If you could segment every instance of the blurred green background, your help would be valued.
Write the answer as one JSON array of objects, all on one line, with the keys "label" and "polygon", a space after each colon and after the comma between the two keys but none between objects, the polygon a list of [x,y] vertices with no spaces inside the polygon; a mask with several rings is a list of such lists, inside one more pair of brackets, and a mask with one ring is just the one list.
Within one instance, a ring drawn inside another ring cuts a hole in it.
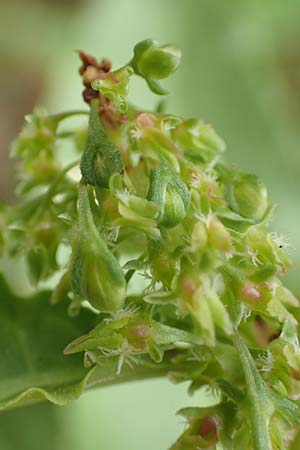
[{"label": "blurred green background", "polygon": [[[78,75],[79,61],[74,49],[82,49],[99,57],[110,57],[115,67],[128,61],[135,43],[147,37],[156,38],[160,43],[173,42],[183,50],[183,59],[181,67],[167,84],[171,94],[168,103],[168,110],[179,115],[200,117],[213,124],[227,143],[227,160],[238,164],[243,170],[255,172],[263,178],[269,189],[271,201],[279,204],[273,227],[290,238],[292,254],[298,266],[287,276],[287,282],[297,295],[300,291],[299,275],[300,221],[299,200],[300,194],[300,3],[296,0],[228,0],[224,1],[202,0],[48,0],[11,0],[0,4],[0,196],[10,201],[13,190],[13,176],[8,158],[9,144],[20,128],[24,114],[30,112],[35,104],[45,104],[50,112],[82,107],[80,79]],[[0,414],[0,450],[128,450],[150,450],[167,448],[184,426],[181,419],[173,414],[181,407],[196,404],[199,399],[186,397],[186,386],[173,386],[167,381],[155,381],[90,391],[79,400],[64,408],[52,407],[45,404]],[[142,82],[134,82],[132,99],[137,104],[151,109],[157,101],[146,89]]]}]

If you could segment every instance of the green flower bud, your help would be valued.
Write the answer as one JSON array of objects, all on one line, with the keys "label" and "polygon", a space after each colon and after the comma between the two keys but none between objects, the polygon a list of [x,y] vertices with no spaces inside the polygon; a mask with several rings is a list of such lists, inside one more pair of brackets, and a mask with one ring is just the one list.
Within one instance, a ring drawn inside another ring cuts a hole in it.
[{"label": "green flower bud", "polygon": [[150,186],[148,194],[148,199],[154,202],[159,206],[160,212],[160,223],[167,228],[173,228],[183,220],[186,215],[190,200],[189,191],[184,183],[165,161],[161,159],[157,167],[151,171],[150,178]]},{"label": "green flower bud", "polygon": [[186,214],[186,206],[183,199],[180,194],[174,189],[168,186],[165,193],[164,210],[163,218],[161,224],[167,228],[171,228],[175,226],[179,223],[185,218]]},{"label": "green flower bud", "polygon": [[213,248],[215,248],[220,251],[226,252],[230,252],[232,249],[230,233],[227,229],[217,217],[213,217],[210,221],[208,227],[208,244]]},{"label": "green flower bud", "polygon": [[101,79],[96,79],[92,81],[92,88],[102,93],[105,97],[109,98],[120,112],[126,112],[128,107],[126,100],[127,100],[129,79],[133,72],[133,67],[127,66],[113,72],[108,72],[105,78]]},{"label": "green flower bud", "polygon": [[186,119],[172,130],[172,135],[174,138],[184,150],[186,156],[192,160],[209,161],[215,158],[216,155],[224,152],[226,147],[224,141],[217,135],[215,131],[210,125],[206,124],[201,120],[195,119]]},{"label": "green flower bud", "polygon": [[121,172],[123,166],[120,151],[107,135],[100,120],[98,110],[98,101],[93,101],[91,105],[89,124],[88,136],[85,149],[81,159],[80,167],[82,175],[87,181],[89,184],[101,187],[108,187],[110,176],[116,172]]},{"label": "green flower bud", "polygon": [[261,220],[266,212],[268,205],[268,196],[266,187],[262,181],[255,175],[244,173],[236,174],[230,179],[229,177],[225,184],[225,199],[227,200],[229,208],[240,215],[244,217],[256,220]]},{"label": "green flower bud", "polygon": [[118,261],[109,249],[104,241],[101,237],[94,223],[89,203],[88,191],[86,186],[81,184],[79,188],[79,236],[73,247],[71,274],[71,286],[75,293],[81,297],[88,300],[96,309],[105,312],[112,312],[120,309],[124,300],[126,291],[126,282]]},{"label": "green flower bud", "polygon": [[175,46],[168,44],[158,47],[157,42],[149,39],[141,42],[136,45],[134,51],[134,57],[131,63],[136,73],[147,79],[160,80],[166,78],[174,72],[179,66],[181,59],[181,51]]},{"label": "green flower bud", "polygon": [[217,291],[220,286],[214,286],[214,284],[208,277],[204,276],[201,279],[196,273],[192,273],[182,273],[178,279],[178,294],[184,306],[190,313],[195,321],[199,326],[204,339],[207,345],[214,346],[216,341],[216,326],[221,329],[228,335],[232,333],[232,326],[230,318],[225,306],[221,300]]},{"label": "green flower bud", "polygon": [[144,232],[151,238],[156,240],[160,237],[160,233],[157,227],[158,208],[156,204],[144,198],[129,194],[129,192],[125,190],[126,191],[117,192],[116,196],[119,200],[118,207],[118,211],[122,218],[116,221],[119,225],[128,226],[135,228]]},{"label": "green flower bud", "polygon": [[150,262],[151,272],[153,277],[155,281],[159,281],[163,283],[166,288],[171,289],[172,282],[177,271],[177,261],[175,257],[170,254],[166,248],[162,246],[160,241],[156,242],[150,239],[148,247],[150,255]]},{"label": "green flower bud", "polygon": [[275,266],[276,270],[280,269],[280,271],[286,271],[287,268],[293,267],[293,263],[289,256],[286,253],[283,248],[280,248],[281,242],[277,240],[273,233],[267,233],[265,227],[261,225],[253,227],[251,227],[248,232],[246,236],[246,243],[255,253],[259,259],[265,266],[270,264]]},{"label": "green flower bud", "polygon": [[266,237],[267,242],[270,246],[273,254],[273,256],[277,264],[281,266],[284,270],[291,267],[294,267],[294,264],[292,260],[286,251],[287,251],[289,247],[289,243],[287,242],[285,237],[281,235],[277,235],[276,233],[268,233]]},{"label": "green flower bud", "polygon": [[207,245],[208,238],[207,234],[207,230],[205,225],[203,221],[199,220],[199,221],[195,223],[192,233],[191,238],[191,243],[193,251],[202,251]]}]

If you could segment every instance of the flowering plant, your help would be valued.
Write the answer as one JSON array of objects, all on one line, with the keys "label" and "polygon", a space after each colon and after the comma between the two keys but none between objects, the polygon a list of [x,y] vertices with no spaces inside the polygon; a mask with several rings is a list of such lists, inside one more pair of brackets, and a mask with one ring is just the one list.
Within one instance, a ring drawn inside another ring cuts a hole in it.
[{"label": "flowering plant", "polygon": [[[151,90],[160,96],[167,93],[159,82],[173,73],[179,65],[181,53],[174,45],[159,46],[155,41],[149,39],[136,44],[131,62],[112,72],[109,60],[99,61],[80,51],[82,66],[80,70],[85,88],[83,95],[90,111],[73,111],[50,116],[38,108],[28,118],[12,151],[17,163],[18,180],[15,205],[1,207],[1,243],[3,261],[8,257],[21,259],[36,293],[30,298],[15,297],[1,276],[0,331],[1,341],[0,405],[2,409],[43,399],[62,405],[93,386],[167,375],[174,382],[189,381],[190,394],[206,385],[215,401],[212,407],[186,407],[178,412],[186,418],[187,427],[171,449],[263,450],[295,448],[299,424],[300,353],[298,337],[299,301],[282,283],[281,278],[293,264],[287,253],[285,240],[268,229],[274,209],[268,202],[267,188],[257,176],[240,171],[222,161],[225,144],[210,125],[199,119],[186,119],[161,111],[147,112],[134,107],[127,99],[130,78],[136,75],[144,78]],[[89,114],[88,128],[64,130],[61,126],[70,116]],[[63,166],[61,155],[66,141],[73,146],[74,160]]]}]

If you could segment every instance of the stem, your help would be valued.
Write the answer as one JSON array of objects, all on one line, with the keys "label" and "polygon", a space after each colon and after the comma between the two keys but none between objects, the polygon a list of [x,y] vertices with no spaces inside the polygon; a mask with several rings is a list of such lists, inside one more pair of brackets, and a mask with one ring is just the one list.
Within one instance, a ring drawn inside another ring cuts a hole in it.
[{"label": "stem", "polygon": [[88,115],[89,113],[89,111],[81,110],[72,110],[70,111],[69,111],[57,114],[50,115],[49,114],[48,119],[56,121],[58,123],[63,120],[70,117],[78,115]]},{"label": "stem", "polygon": [[[19,377],[13,377],[8,380],[0,380],[0,411],[5,409],[23,405],[27,400],[25,399],[30,397],[30,403],[35,403],[46,399],[55,404],[62,405],[80,396],[84,391],[95,387],[115,385],[126,382],[156,378],[165,376],[174,366],[170,362],[155,365],[150,363],[145,365],[136,366],[132,368],[126,365],[122,366],[122,370],[119,376],[116,372],[118,362],[116,358],[112,358],[104,361],[102,365],[93,367],[90,371],[84,371],[83,367],[74,367],[70,370],[66,369],[23,374]],[[52,388],[57,385],[57,390]]]},{"label": "stem", "polygon": [[174,370],[174,367],[176,367],[176,371],[180,369],[169,362],[157,364],[153,363],[138,365],[131,367],[128,365],[124,364],[119,375],[116,370],[117,364],[117,358],[111,358],[111,360],[107,361],[101,366],[96,366],[90,376],[86,388],[88,389],[96,387],[109,386],[127,382],[163,377],[167,375],[170,370]]},{"label": "stem", "polygon": [[258,372],[252,357],[247,347],[238,332],[236,331],[233,337],[234,343],[238,351],[243,369],[246,380],[249,402],[250,406],[249,411],[252,432],[253,448],[255,450],[272,450],[272,445],[270,439],[268,427],[269,419],[273,411],[273,409],[268,396],[266,387],[261,377]]}]

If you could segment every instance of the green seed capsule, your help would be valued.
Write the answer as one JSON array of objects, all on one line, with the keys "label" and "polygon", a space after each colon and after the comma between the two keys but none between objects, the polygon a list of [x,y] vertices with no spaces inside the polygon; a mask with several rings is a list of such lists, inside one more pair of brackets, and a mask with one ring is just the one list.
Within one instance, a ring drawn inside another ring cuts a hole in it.
[{"label": "green seed capsule", "polygon": [[268,198],[266,186],[264,184],[256,175],[240,173],[234,176],[233,179],[228,179],[225,185],[225,199],[227,200],[229,208],[240,215],[249,219],[260,220],[266,212],[268,205]]},{"label": "green seed capsule", "polygon": [[134,56],[130,64],[131,64],[137,74],[140,75],[146,79],[155,80],[160,80],[166,78],[174,72],[179,66],[181,59],[181,51],[175,46],[168,44],[158,47],[158,43],[151,39],[147,39],[138,43],[134,49]]},{"label": "green seed capsule", "polygon": [[146,78],[154,79],[158,80],[166,78],[172,74],[178,67],[180,63],[181,59],[181,51],[176,47],[172,45],[165,45],[160,47],[154,48],[149,48],[141,55],[140,59],[137,64],[138,69],[141,74]]},{"label": "green seed capsule", "polygon": [[135,45],[134,50],[134,56],[133,60],[134,62],[138,62],[141,58],[145,51],[151,48],[155,48],[158,47],[158,42],[152,39],[146,39],[142,41],[141,41]]},{"label": "green seed capsule", "polygon": [[88,137],[85,149],[81,159],[80,167],[83,178],[90,184],[101,187],[108,187],[110,176],[117,172],[121,172],[123,166],[120,152],[114,143],[110,139],[106,133],[100,120],[98,110],[98,100],[92,102],[90,111]]},{"label": "green seed capsule", "polygon": [[190,200],[189,191],[184,183],[165,161],[161,159],[157,167],[151,171],[150,178],[150,186],[148,194],[148,199],[154,202],[159,206],[160,212],[159,222],[168,229],[174,227],[182,221],[186,215]]},{"label": "green seed capsule", "polygon": [[120,309],[124,300],[126,291],[126,282],[122,271],[118,261],[108,248],[105,242],[101,237],[94,223],[90,208],[87,187],[81,183],[79,190],[79,237],[73,248],[71,275],[71,284],[72,288],[77,295],[87,300],[97,309],[104,312],[112,312]]}]

